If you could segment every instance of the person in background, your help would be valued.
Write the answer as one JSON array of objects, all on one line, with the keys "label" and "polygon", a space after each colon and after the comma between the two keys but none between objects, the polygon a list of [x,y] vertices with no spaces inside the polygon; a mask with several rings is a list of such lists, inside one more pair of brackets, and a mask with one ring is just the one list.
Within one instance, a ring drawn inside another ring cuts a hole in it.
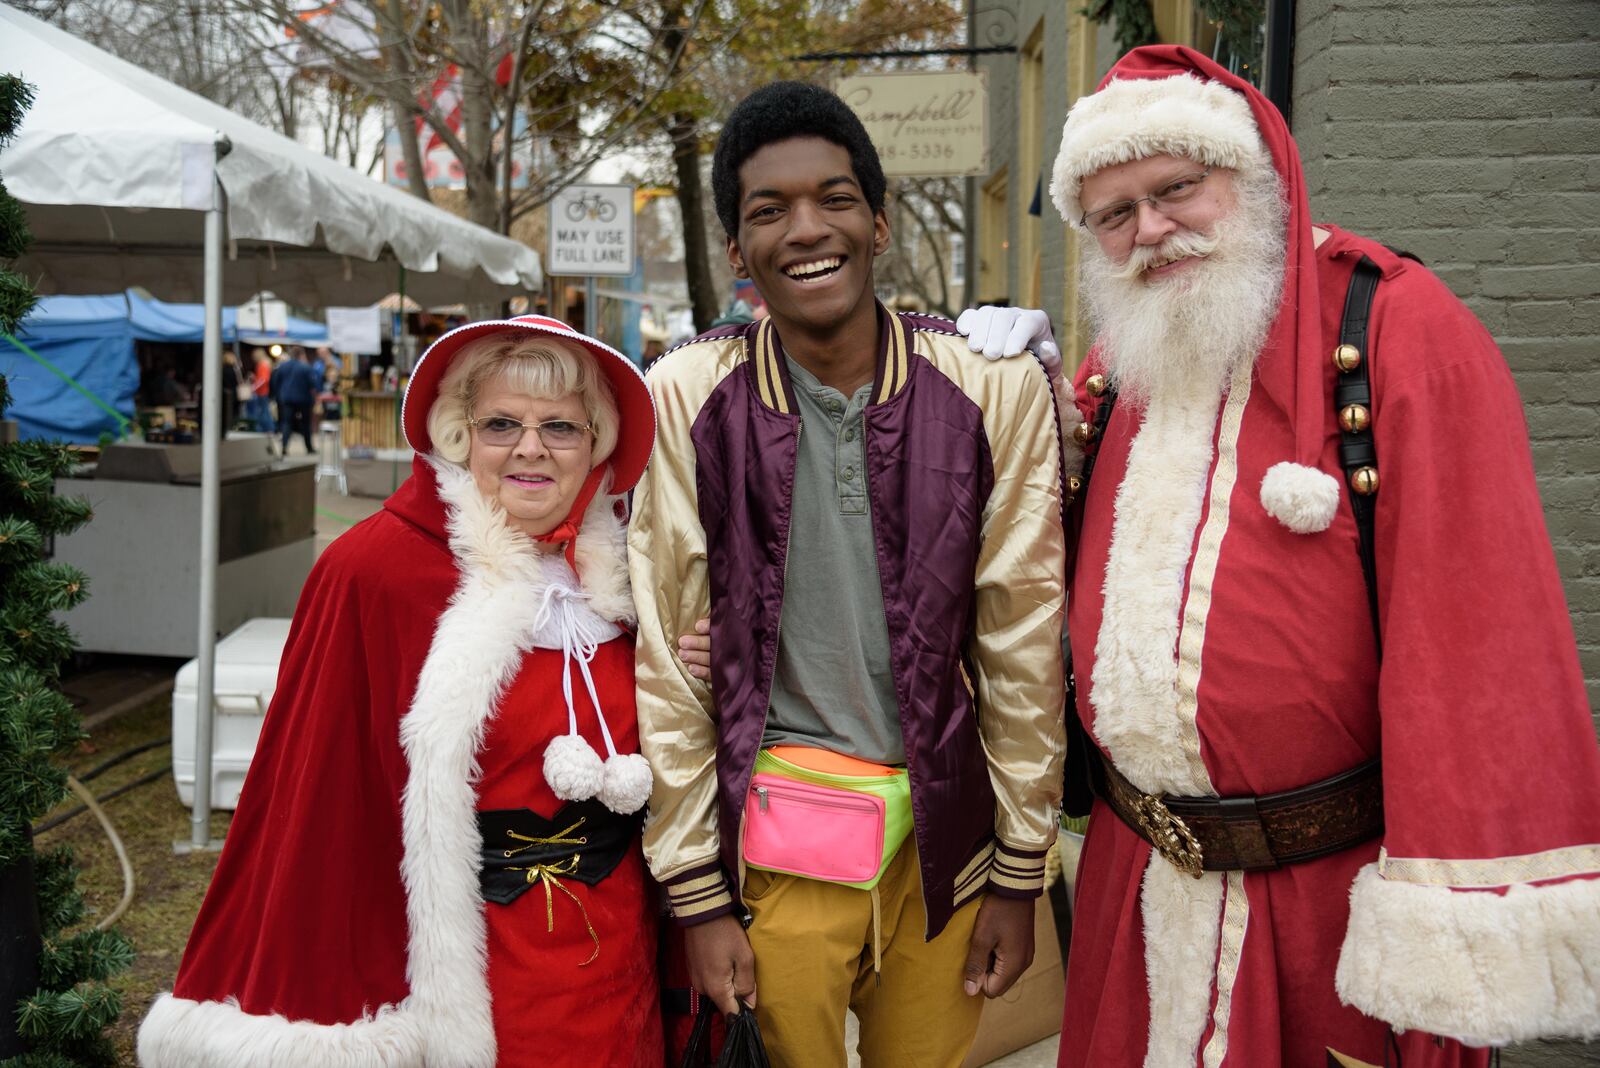
[{"label": "person in background", "polygon": [[307,454],[316,455],[316,449],[311,436],[311,412],[319,387],[307,353],[303,348],[295,347],[292,356],[283,363],[274,375],[279,413],[280,430],[283,451],[286,456],[292,434],[298,432],[304,440]]},{"label": "person in background", "polygon": [[237,356],[230,350],[224,350],[221,380],[221,405],[222,421],[219,436],[226,437],[228,432],[234,428],[238,415],[239,398],[241,382]]},{"label": "person in background", "polygon": [[256,348],[251,351],[251,372],[252,395],[248,414],[253,430],[271,435],[275,430],[270,397],[270,381],[274,364],[265,349]]}]

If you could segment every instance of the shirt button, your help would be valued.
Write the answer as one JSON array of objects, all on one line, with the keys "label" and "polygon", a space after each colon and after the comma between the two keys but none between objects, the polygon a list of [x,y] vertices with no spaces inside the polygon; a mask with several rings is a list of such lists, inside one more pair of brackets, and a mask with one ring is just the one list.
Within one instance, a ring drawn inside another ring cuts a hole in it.
[{"label": "shirt button", "polygon": [[854,429],[849,429],[845,431],[844,438],[846,442],[852,442],[855,440],[856,434]]},{"label": "shirt button", "polygon": [[853,466],[848,466],[844,468],[843,477],[847,482],[853,480],[855,472]]}]

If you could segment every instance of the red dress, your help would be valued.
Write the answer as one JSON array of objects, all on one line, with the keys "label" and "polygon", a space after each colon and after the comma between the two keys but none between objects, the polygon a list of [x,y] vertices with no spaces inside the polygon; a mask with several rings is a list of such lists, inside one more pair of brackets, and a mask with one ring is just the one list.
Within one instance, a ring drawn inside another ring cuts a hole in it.
[{"label": "red dress", "polygon": [[[500,1067],[657,1068],[663,1061],[655,968],[655,913],[637,836],[617,868],[592,888],[575,879],[560,880],[560,890],[536,884],[509,905],[486,904],[489,982]],[[542,817],[554,817],[563,805],[544,781],[541,762],[547,743],[567,729],[561,682],[562,652],[537,648],[528,653],[519,675],[505,694],[480,754],[479,810],[528,808]],[[633,675],[633,640],[625,635],[600,645],[590,668],[618,752],[638,752]],[[589,697],[580,682],[573,686],[579,731],[598,753],[606,752]]]}]

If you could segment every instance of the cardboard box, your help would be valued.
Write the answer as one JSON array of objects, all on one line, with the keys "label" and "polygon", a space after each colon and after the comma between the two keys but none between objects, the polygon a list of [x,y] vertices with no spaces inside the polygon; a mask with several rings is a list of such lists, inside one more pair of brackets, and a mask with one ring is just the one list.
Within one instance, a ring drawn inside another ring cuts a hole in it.
[{"label": "cardboard box", "polygon": [[1047,896],[1036,901],[1034,938],[1035,958],[1028,970],[1004,996],[985,1002],[977,1035],[962,1068],[980,1068],[1008,1054],[1060,1032],[1064,1005],[1064,972],[1052,909]]}]

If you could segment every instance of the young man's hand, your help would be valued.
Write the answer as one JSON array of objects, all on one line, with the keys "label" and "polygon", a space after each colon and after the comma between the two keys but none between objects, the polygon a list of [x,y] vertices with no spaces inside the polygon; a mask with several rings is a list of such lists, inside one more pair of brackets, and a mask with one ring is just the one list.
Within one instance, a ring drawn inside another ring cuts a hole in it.
[{"label": "young man's hand", "polygon": [[983,899],[976,919],[964,972],[964,990],[969,997],[981,992],[988,998],[996,998],[1006,992],[1031,964],[1034,954],[1034,915],[1035,899],[1019,899],[988,895]]},{"label": "young man's hand", "polygon": [[695,624],[695,634],[680,636],[678,640],[679,657],[691,674],[698,679],[710,681],[710,633],[709,618],[703,618]]},{"label": "young man's hand", "polygon": [[1053,380],[1062,373],[1062,357],[1055,340],[1048,315],[1041,310],[986,305],[963,311],[957,319],[957,331],[967,337],[970,351],[981,352],[989,361],[1017,355],[1028,349],[1036,353]]},{"label": "young man's hand", "polygon": [[709,999],[726,1015],[737,1015],[740,1011],[739,1001],[752,1008],[756,1005],[756,989],[753,952],[743,927],[735,917],[728,915],[686,928],[686,947],[690,977],[693,987]]}]

